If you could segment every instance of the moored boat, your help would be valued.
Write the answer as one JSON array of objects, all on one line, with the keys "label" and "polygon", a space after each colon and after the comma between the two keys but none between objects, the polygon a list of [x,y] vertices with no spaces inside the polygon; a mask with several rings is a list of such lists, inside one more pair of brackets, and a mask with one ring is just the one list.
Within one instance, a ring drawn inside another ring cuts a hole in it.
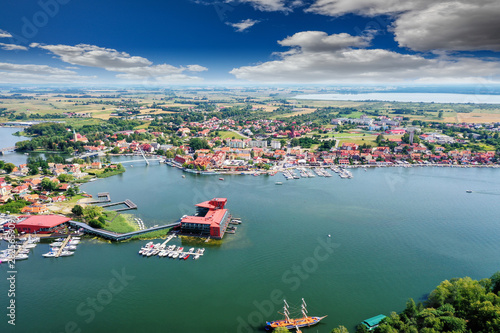
[{"label": "moored boat", "polygon": [[266,330],[273,330],[277,328],[296,329],[303,327],[307,327],[318,324],[318,323],[327,316],[320,317],[308,316],[307,310],[307,306],[303,298],[302,303],[300,307],[300,312],[302,313],[302,317],[296,318],[290,318],[289,306],[285,299],[283,310],[284,319],[274,321],[266,322]]}]

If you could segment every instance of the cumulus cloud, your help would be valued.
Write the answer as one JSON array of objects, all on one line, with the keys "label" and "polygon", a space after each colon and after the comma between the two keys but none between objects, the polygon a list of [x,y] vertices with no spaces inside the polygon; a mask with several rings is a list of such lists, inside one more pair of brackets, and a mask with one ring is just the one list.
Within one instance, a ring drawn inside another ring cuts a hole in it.
[{"label": "cumulus cloud", "polygon": [[498,32],[500,28],[500,21],[498,17],[500,13],[500,3],[495,0],[415,0],[411,1],[389,0],[316,0],[306,11],[334,17],[350,13],[367,16],[386,15],[391,15],[394,21],[392,28],[399,45],[419,51],[438,50],[472,51],[479,50],[487,50],[500,51],[500,38]]},{"label": "cumulus cloud", "polygon": [[13,44],[0,43],[0,47],[1,49],[10,51],[11,50],[24,50],[24,51],[28,50],[28,48],[24,46]]},{"label": "cumulus cloud", "polygon": [[84,44],[79,44],[75,46],[65,45],[46,45],[35,43],[31,43],[30,47],[36,47],[47,50],[56,55],[63,61],[74,65],[78,65],[103,68],[126,68],[145,67],[152,64],[148,59],[137,56],[131,56],[127,53],[118,51],[113,49],[104,48],[92,45]]},{"label": "cumulus cloud", "polygon": [[306,31],[302,32],[299,32],[278,42],[280,45],[299,48],[303,52],[311,52],[334,51],[350,47],[364,47],[369,45],[371,37],[365,36],[354,36],[344,33],[329,35],[327,33],[320,31]]},{"label": "cumulus cloud", "polygon": [[226,23],[236,29],[237,32],[242,32],[250,28],[255,25],[255,24],[261,22],[257,20],[247,19],[242,21],[238,23],[232,23],[228,22]]},{"label": "cumulus cloud", "polygon": [[7,38],[14,37],[11,34],[6,31],[5,31],[1,29],[0,30],[0,38]]},{"label": "cumulus cloud", "polygon": [[313,31],[304,31],[278,42],[282,45],[293,47],[292,51],[280,53],[280,59],[266,62],[252,66],[246,66],[233,69],[230,73],[241,79],[252,81],[271,83],[327,83],[350,82],[365,83],[396,82],[422,80],[437,78],[444,80],[455,80],[467,78],[488,77],[492,75],[498,78],[500,74],[500,63],[469,58],[460,58],[440,57],[428,59],[418,55],[409,55],[381,49],[370,49],[362,48],[368,45],[369,40],[345,34],[329,35],[323,32]]},{"label": "cumulus cloud", "polygon": [[492,3],[481,1],[467,3],[455,2],[436,3],[423,10],[410,11],[400,15],[394,23],[393,29],[395,34],[395,39],[401,46],[410,48],[419,51],[425,51],[438,49],[445,50],[463,51],[486,50],[500,51],[500,2],[496,1]]},{"label": "cumulus cloud", "polygon": [[91,79],[95,77],[81,76],[74,71],[56,68],[45,65],[24,64],[0,63],[0,83],[46,83],[79,82]]},{"label": "cumulus cloud", "polygon": [[[197,64],[177,67],[167,64],[154,65],[151,61],[143,57],[137,56],[132,56],[125,52],[120,52],[114,49],[104,48],[98,46],[85,44],[79,44],[75,46],[63,45],[44,45],[32,42],[31,47],[44,49],[59,57],[64,62],[74,65],[102,68],[108,71],[122,73],[117,75],[118,78],[143,80],[152,77],[169,77],[180,74],[186,71],[193,72],[200,72],[208,69]],[[197,77],[191,77],[194,79],[200,79]]]}]

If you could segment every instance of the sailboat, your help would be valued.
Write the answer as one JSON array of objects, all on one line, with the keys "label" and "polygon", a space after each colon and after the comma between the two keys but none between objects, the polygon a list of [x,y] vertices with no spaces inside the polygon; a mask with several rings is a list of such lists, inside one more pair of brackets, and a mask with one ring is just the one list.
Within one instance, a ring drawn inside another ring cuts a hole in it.
[{"label": "sailboat", "polygon": [[266,330],[273,330],[279,327],[283,327],[289,329],[297,329],[297,332],[300,332],[299,328],[302,327],[311,326],[317,324],[327,316],[320,317],[316,317],[308,316],[307,305],[304,299],[302,297],[301,312],[303,316],[299,318],[290,318],[289,307],[288,303],[284,299],[284,304],[283,311],[284,319],[268,322],[266,322]]}]

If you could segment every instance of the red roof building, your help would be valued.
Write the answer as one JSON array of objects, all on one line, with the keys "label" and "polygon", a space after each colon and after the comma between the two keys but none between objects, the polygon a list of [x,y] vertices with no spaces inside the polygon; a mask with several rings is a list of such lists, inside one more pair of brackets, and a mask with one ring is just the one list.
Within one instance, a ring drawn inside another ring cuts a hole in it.
[{"label": "red roof building", "polygon": [[227,198],[216,198],[196,205],[197,209],[195,216],[184,216],[181,220],[181,229],[183,233],[192,235],[208,237],[209,236],[216,239],[222,239],[223,237],[229,222],[229,214],[228,210],[224,208],[227,202]]},{"label": "red roof building", "polygon": [[39,215],[37,216],[30,216],[23,220],[17,223],[15,227],[18,232],[33,233],[45,234],[52,233],[65,226],[70,219],[63,216],[53,215]]}]

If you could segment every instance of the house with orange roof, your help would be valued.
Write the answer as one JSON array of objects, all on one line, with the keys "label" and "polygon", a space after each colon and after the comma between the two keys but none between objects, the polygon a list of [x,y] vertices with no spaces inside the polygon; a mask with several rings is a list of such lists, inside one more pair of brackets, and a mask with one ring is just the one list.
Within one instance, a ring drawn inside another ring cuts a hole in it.
[{"label": "house with orange roof", "polygon": [[44,204],[34,204],[32,205],[23,207],[21,210],[22,213],[38,214],[42,214],[48,212],[47,206]]}]

